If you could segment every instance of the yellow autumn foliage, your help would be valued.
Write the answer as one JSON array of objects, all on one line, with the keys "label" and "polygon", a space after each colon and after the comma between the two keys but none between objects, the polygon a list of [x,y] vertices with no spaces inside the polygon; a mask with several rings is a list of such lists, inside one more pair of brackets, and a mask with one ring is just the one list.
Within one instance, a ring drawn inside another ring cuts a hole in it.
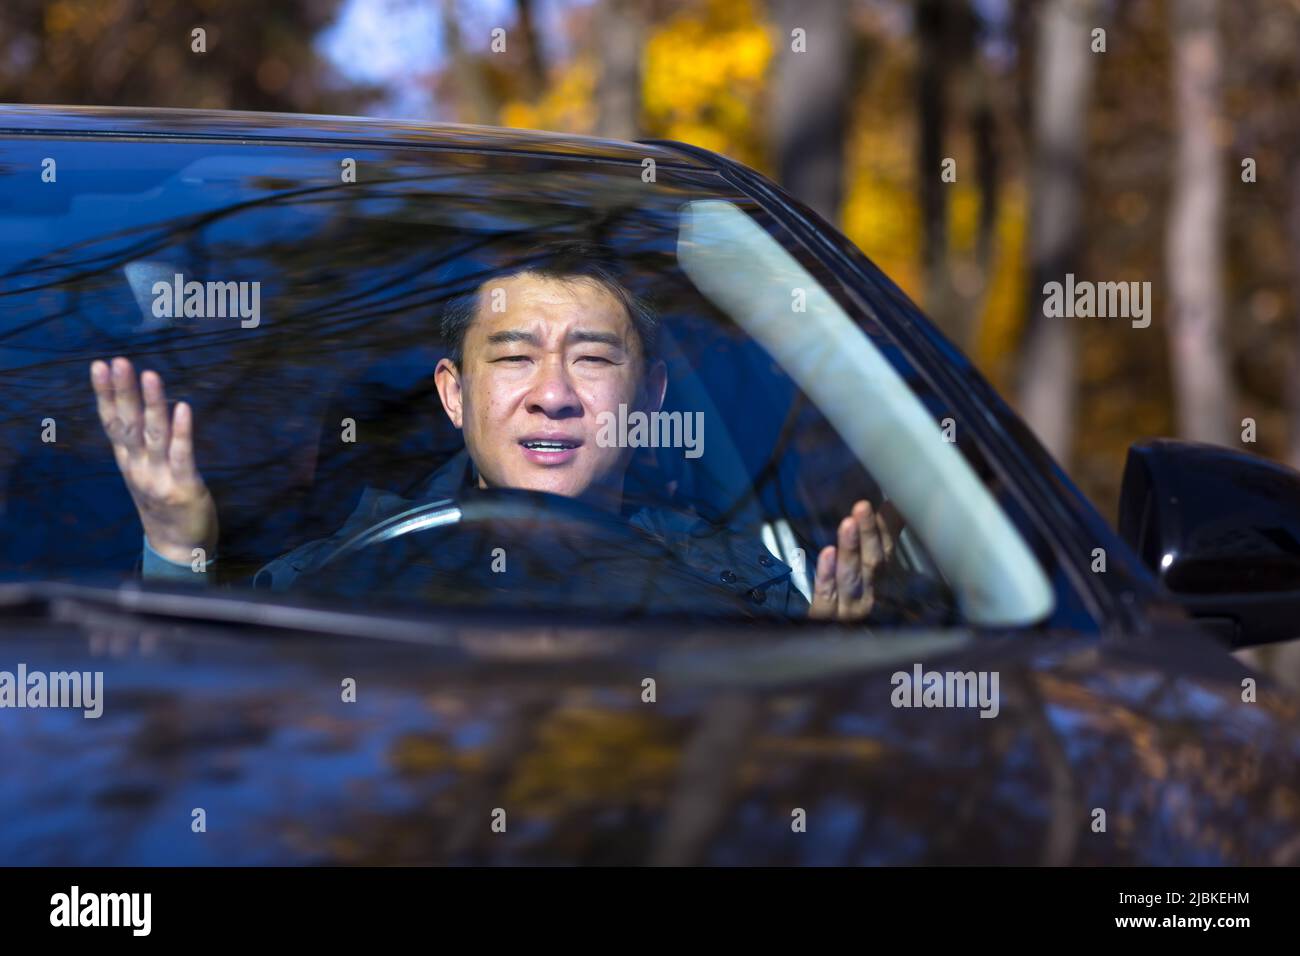
[{"label": "yellow autumn foliage", "polygon": [[1006,390],[1011,384],[1011,366],[1024,325],[1026,303],[1025,299],[1028,204],[1024,183],[1018,179],[1003,183],[994,230],[994,246],[983,304],[974,342],[972,358],[997,389]]},{"label": "yellow autumn foliage", "polygon": [[913,183],[912,124],[905,119],[879,123],[874,117],[863,117],[855,122],[850,134],[846,167],[845,197],[841,217],[843,232],[897,284],[919,303],[921,297],[921,217]]},{"label": "yellow autumn foliage", "polygon": [[589,135],[594,128],[596,116],[595,92],[598,69],[590,57],[580,56],[559,70],[543,95],[536,103],[513,99],[502,106],[500,123],[508,127],[553,130]]},{"label": "yellow autumn foliage", "polygon": [[652,31],[644,49],[642,95],[647,129],[653,136],[684,141],[725,154],[759,169],[765,166],[761,109],[773,47],[768,27],[755,0],[704,0],[694,9],[680,12]]}]

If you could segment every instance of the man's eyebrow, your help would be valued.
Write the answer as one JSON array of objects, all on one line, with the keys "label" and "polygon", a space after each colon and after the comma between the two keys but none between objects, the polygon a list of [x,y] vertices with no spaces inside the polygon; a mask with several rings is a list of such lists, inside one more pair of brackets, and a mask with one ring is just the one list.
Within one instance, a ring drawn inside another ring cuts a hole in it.
[{"label": "man's eyebrow", "polygon": [[578,329],[570,332],[566,337],[567,341],[571,343],[585,343],[602,344],[621,349],[626,349],[626,344],[623,338],[615,333]]},{"label": "man's eyebrow", "polygon": [[536,334],[523,329],[514,329],[495,332],[490,334],[487,341],[489,345],[516,343],[523,343],[535,346],[540,346],[540,340]]}]

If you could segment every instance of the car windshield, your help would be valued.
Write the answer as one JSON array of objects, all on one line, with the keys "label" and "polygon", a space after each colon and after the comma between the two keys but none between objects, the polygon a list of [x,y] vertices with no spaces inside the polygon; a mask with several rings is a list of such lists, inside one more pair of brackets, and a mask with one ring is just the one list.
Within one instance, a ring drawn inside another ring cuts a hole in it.
[{"label": "car windshield", "polygon": [[[860,301],[756,202],[714,172],[668,162],[634,163],[500,151],[30,137],[0,143],[0,351],[4,413],[0,451],[0,573],[10,579],[123,582],[286,593],[377,609],[498,608],[636,617],[663,615],[1024,626],[1049,616],[1056,602],[1050,564],[936,394]],[[148,369],[165,388],[165,423],[126,428],[118,362],[105,371],[107,402],[92,387],[91,362],[129,359],[131,390]],[[194,482],[169,485],[157,476],[171,467],[179,401],[189,410]],[[188,537],[175,502],[199,486],[211,497],[216,519]]]}]

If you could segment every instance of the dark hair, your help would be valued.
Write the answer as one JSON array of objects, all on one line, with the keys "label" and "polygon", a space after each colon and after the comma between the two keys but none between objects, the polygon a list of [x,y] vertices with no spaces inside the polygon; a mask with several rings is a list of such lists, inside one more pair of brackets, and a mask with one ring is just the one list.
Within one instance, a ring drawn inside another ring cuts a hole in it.
[{"label": "dark hair", "polygon": [[[658,319],[649,305],[621,282],[616,271],[617,257],[608,247],[585,241],[566,240],[533,248],[496,273],[495,280],[527,274],[565,281],[584,280],[598,284],[617,298],[628,313],[641,345],[646,368],[657,354]],[[480,291],[487,280],[474,289],[450,299],[443,308],[440,324],[441,336],[449,357],[458,367],[462,365],[464,339],[477,313]]]}]

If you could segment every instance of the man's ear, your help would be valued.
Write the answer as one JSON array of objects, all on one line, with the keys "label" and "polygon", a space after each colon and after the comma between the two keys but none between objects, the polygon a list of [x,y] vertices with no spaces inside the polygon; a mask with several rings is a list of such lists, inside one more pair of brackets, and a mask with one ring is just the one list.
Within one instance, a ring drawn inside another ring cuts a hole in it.
[{"label": "man's ear", "polygon": [[667,372],[665,362],[660,359],[653,362],[647,371],[645,378],[645,396],[647,404],[646,412],[657,412],[661,410],[665,399],[667,382]]},{"label": "man's ear", "polygon": [[461,377],[456,364],[444,356],[435,368],[435,383],[443,408],[456,429],[463,428],[463,397]]}]

